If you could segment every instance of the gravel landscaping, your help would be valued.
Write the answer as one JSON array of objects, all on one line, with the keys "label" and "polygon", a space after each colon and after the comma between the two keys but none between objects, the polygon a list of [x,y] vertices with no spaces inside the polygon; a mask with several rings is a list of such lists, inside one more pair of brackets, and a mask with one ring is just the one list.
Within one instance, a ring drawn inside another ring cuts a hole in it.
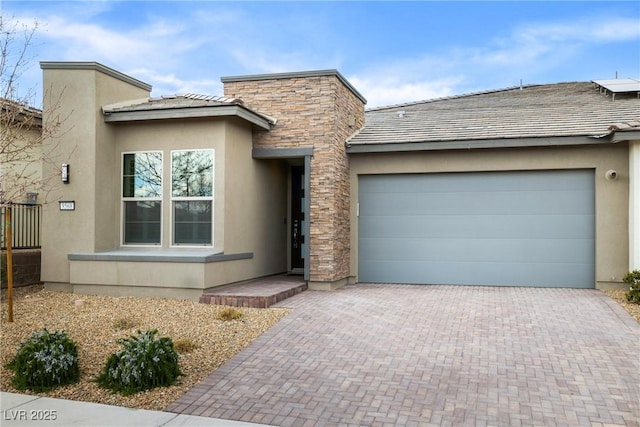
[{"label": "gravel landscaping", "polygon": [[605,293],[610,297],[615,300],[633,317],[640,323],[640,304],[634,304],[627,302],[625,295],[627,291],[621,290],[616,290],[614,291],[606,291]]},{"label": "gravel landscaping", "polygon": [[[161,410],[210,374],[217,368],[288,314],[289,310],[280,308],[259,309],[241,308],[243,315],[239,320],[222,321],[217,318],[224,307],[174,299],[91,296],[68,293],[44,291],[40,285],[14,289],[14,322],[7,323],[7,311],[6,290],[2,291],[2,320],[0,326],[2,345],[0,351],[0,387],[2,391],[24,393],[16,390],[11,386],[12,372],[3,367],[16,353],[21,343],[33,332],[46,327],[49,331],[64,330],[78,345],[81,379],[79,383],[38,394],[44,396],[146,409]],[[159,330],[158,337],[165,336],[172,338],[176,347],[191,350],[180,353],[180,368],[184,374],[174,386],[155,389],[131,396],[124,397],[101,388],[93,381],[100,372],[110,354],[122,348],[116,341],[149,329]]]},{"label": "gravel landscaping", "polygon": [[[289,313],[288,309],[277,308],[259,309],[242,308],[243,317],[238,320],[224,321],[217,319],[224,307],[174,299],[94,296],[44,291],[40,285],[14,289],[14,323],[7,323],[6,290],[2,291],[2,319],[0,323],[0,334],[2,341],[0,352],[0,387],[1,391],[18,392],[10,384],[12,373],[3,367],[15,354],[21,343],[33,332],[46,327],[49,331],[64,330],[78,344],[81,373],[81,382],[38,395],[146,409],[161,410],[178,398]],[[99,373],[110,354],[120,349],[117,340],[148,329],[157,329],[160,336],[169,336],[183,348],[196,347],[180,354],[180,367],[185,376],[181,377],[176,385],[124,397],[99,387],[93,380]],[[624,291],[607,291],[607,295],[622,305],[636,320],[640,323],[640,305],[626,303]]]}]

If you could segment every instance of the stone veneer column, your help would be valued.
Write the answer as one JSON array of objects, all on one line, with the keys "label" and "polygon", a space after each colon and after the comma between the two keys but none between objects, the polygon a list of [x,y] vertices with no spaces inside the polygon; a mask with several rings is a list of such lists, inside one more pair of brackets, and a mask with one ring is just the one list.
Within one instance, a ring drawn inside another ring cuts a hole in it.
[{"label": "stone veneer column", "polygon": [[629,142],[629,211],[629,267],[630,271],[640,269],[640,141],[637,140]]},{"label": "stone veneer column", "polygon": [[348,281],[350,272],[350,230],[349,207],[350,203],[349,162],[345,149],[346,139],[363,126],[365,99],[335,70],[229,77],[222,78],[225,96],[243,99],[247,107],[277,119],[277,124],[268,132],[257,132],[254,136],[254,148],[291,148],[314,147],[310,170],[310,229],[309,244],[310,286],[317,288],[334,288],[342,285]]}]

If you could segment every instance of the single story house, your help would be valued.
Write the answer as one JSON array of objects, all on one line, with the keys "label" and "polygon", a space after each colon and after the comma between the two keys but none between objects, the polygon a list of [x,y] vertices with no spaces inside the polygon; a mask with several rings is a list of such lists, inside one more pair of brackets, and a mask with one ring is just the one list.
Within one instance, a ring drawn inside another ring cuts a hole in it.
[{"label": "single story house", "polygon": [[279,273],[302,274],[311,289],[332,289],[354,282],[602,288],[622,287],[621,276],[640,265],[640,90],[619,90],[610,82],[584,82],[526,86],[366,110],[366,99],[336,70],[223,77],[224,92],[221,97],[190,94],[152,98],[150,85],[96,62],[41,62],[45,87],[44,122],[66,116],[62,130],[46,146],[55,147],[47,156],[59,159],[59,177],[44,209],[41,277],[48,288],[90,293],[197,298],[208,288]]}]

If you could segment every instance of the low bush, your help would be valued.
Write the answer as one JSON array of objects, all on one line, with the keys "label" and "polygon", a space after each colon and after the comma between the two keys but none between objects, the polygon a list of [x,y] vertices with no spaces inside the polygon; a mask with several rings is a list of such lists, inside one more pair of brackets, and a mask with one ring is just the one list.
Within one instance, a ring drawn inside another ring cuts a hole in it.
[{"label": "low bush", "polygon": [[130,395],[142,391],[164,386],[171,386],[182,374],[179,368],[178,355],[174,348],[173,342],[169,337],[155,338],[157,329],[144,332],[138,331],[138,336],[117,340],[123,346],[122,350],[110,355],[101,373],[96,380],[100,386],[125,395]]},{"label": "low bush", "polygon": [[216,316],[218,320],[227,321],[240,319],[243,315],[243,313],[239,310],[235,308],[231,307],[226,307],[219,312],[217,316]]},{"label": "low bush", "polygon": [[134,320],[125,316],[114,321],[113,325],[116,330],[126,330],[131,329],[137,326],[137,322]]},{"label": "low bush", "polygon": [[174,341],[174,347],[177,352],[182,354],[185,353],[189,353],[199,348],[200,346],[190,338],[182,338]]},{"label": "low bush", "polygon": [[623,277],[623,281],[628,284],[630,287],[626,294],[626,298],[628,302],[640,304],[640,270],[635,270],[628,273]]},{"label": "low bush", "polygon": [[60,386],[74,383],[78,381],[80,376],[77,347],[76,343],[70,339],[64,331],[49,332],[46,328],[41,331],[33,332],[28,339],[22,343],[15,357],[5,367],[15,372],[12,382],[13,386],[20,391],[28,389],[37,392],[47,391]]}]

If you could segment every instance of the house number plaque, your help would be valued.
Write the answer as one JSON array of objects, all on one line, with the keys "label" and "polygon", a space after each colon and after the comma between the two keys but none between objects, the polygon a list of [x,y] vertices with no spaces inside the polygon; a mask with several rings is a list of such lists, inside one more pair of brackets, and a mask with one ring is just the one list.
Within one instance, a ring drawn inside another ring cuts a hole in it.
[{"label": "house number plaque", "polygon": [[75,201],[59,201],[59,210],[62,211],[74,211],[75,209]]}]

